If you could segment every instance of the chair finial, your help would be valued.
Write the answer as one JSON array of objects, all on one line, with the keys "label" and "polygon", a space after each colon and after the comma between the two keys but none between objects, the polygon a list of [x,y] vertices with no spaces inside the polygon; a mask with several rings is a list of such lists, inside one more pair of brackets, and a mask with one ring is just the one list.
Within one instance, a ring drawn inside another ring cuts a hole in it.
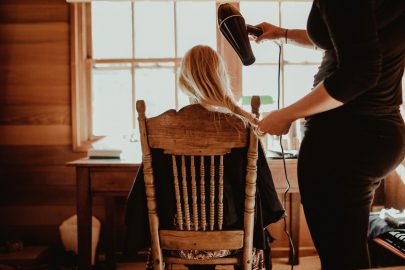
[{"label": "chair finial", "polygon": [[259,111],[261,103],[260,96],[252,96],[251,103],[252,113],[254,113],[255,114],[258,119],[259,117]]},{"label": "chair finial", "polygon": [[145,114],[146,107],[145,104],[144,100],[138,100],[136,103],[136,108],[138,113],[141,114]]}]

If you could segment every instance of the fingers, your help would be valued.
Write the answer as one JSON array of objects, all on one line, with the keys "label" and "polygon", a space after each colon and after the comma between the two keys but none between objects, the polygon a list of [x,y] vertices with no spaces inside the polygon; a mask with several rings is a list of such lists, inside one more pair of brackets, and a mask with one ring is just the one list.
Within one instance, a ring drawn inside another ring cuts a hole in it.
[{"label": "fingers", "polygon": [[258,129],[262,132],[267,134],[280,136],[288,133],[291,125],[291,121],[284,121],[281,117],[280,119],[280,114],[276,111],[272,111],[263,119],[258,123]]},{"label": "fingers", "polygon": [[267,25],[271,25],[265,22],[263,22],[254,26],[260,28],[264,30],[264,29]]},{"label": "fingers", "polygon": [[265,22],[263,22],[257,25],[254,26],[258,28],[259,28],[263,31],[262,35],[258,36],[258,37],[256,36],[254,40],[255,40],[257,44],[258,43],[262,42],[265,38],[265,33],[267,30],[267,28],[269,24]]},{"label": "fingers", "polygon": [[256,43],[260,43],[264,41],[265,40],[276,40],[281,37],[280,32],[282,28],[266,22],[263,22],[254,26],[262,29],[263,32],[264,33],[255,39]]},{"label": "fingers", "polygon": [[261,42],[265,39],[264,34],[263,32],[263,34],[258,37],[257,37],[254,39],[256,43],[263,43]]},{"label": "fingers", "polygon": [[256,41],[257,37],[258,36],[252,35],[248,35],[249,39],[249,40],[254,41]]}]

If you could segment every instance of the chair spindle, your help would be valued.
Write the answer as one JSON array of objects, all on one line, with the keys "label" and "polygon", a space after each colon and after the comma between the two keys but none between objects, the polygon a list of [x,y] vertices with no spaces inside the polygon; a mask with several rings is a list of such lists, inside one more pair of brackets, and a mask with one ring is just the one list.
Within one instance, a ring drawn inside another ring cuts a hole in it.
[{"label": "chair spindle", "polygon": [[194,231],[198,231],[198,211],[197,192],[196,176],[195,167],[195,163],[194,156],[191,156],[191,176],[192,194],[193,214]]},{"label": "chair spindle", "polygon": [[210,172],[210,222],[209,220],[210,225],[210,229],[211,231],[214,230],[215,210],[215,156],[212,155],[211,157]]},{"label": "chair spindle", "polygon": [[223,155],[220,156],[219,175],[219,186],[218,205],[218,226],[219,230],[222,230],[223,220],[223,188],[224,190],[223,181],[224,170],[223,159]]},{"label": "chair spindle", "polygon": [[206,217],[206,213],[205,194],[205,171],[204,160],[204,156],[201,156],[200,163],[200,189],[201,209],[201,223],[203,231],[205,231],[207,226]]},{"label": "chair spindle", "polygon": [[178,174],[177,168],[176,159],[175,155],[172,155],[172,163],[174,180],[175,190],[176,203],[177,213],[177,222],[179,226],[180,230],[183,230],[183,217],[181,204],[180,191],[179,185]]},{"label": "chair spindle", "polygon": [[191,229],[190,216],[189,204],[188,197],[187,178],[186,170],[185,157],[184,155],[181,156],[182,176],[183,195],[184,209],[186,225],[186,229],[189,230]]}]

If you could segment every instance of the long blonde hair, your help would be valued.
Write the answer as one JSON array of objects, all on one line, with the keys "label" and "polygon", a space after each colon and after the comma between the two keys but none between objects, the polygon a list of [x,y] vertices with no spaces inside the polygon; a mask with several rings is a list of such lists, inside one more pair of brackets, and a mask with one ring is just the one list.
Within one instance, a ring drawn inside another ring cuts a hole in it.
[{"label": "long blonde hair", "polygon": [[209,46],[197,45],[192,48],[186,53],[181,62],[179,78],[179,84],[183,91],[197,103],[209,110],[235,114],[245,121],[255,126],[257,125],[257,119],[251,114],[242,109],[236,102],[233,94],[231,90],[228,74],[224,63],[220,55]]}]

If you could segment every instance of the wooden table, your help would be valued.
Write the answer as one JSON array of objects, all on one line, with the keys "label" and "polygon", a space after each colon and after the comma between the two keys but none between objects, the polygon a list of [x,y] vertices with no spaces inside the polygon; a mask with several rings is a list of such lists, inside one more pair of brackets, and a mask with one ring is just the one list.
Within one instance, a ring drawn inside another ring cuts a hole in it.
[{"label": "wooden table", "polygon": [[[104,224],[106,233],[106,260],[108,265],[108,269],[114,269],[115,265],[115,231],[114,202],[115,197],[124,196],[128,195],[137,171],[140,167],[141,161],[140,150],[136,155],[132,155],[133,159],[126,158],[120,159],[90,159],[86,158],[67,163],[69,167],[73,165],[76,169],[77,200],[78,234],[79,270],[91,269],[91,233],[92,199],[94,195],[105,197],[105,202],[106,219]],[[289,222],[289,229],[295,249],[295,255],[293,256],[291,250],[289,260],[290,264],[298,264],[300,205],[296,172],[296,160],[286,160],[289,179],[291,182],[290,210],[288,214]],[[269,164],[271,169],[277,190],[280,193],[284,192],[286,185],[282,160],[269,160]]]}]

